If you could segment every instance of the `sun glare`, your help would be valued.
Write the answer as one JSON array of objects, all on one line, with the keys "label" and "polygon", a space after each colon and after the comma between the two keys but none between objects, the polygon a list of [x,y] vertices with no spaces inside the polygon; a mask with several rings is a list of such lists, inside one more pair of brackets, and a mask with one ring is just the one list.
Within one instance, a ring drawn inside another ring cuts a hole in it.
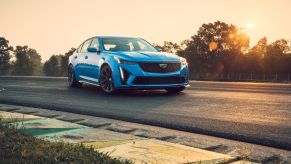
[{"label": "sun glare", "polygon": [[248,22],[247,25],[248,30],[249,29],[253,29],[255,26],[254,22]]}]

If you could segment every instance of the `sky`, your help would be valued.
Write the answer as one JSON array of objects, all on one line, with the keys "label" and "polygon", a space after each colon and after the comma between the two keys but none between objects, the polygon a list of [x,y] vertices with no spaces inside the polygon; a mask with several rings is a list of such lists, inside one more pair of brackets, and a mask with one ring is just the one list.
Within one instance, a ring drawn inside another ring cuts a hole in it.
[{"label": "sky", "polygon": [[270,42],[283,38],[291,40],[291,0],[0,0],[0,36],[9,40],[12,46],[21,45],[26,45],[37,50],[42,57],[43,62],[47,60],[52,54],[63,54],[68,51],[71,47],[76,47],[83,41],[91,36],[106,35],[141,37],[152,43],[156,43],[161,44],[165,41],[170,41],[179,42],[187,39],[196,34],[200,26],[204,23],[211,23],[219,20],[243,28],[247,34],[251,37],[251,45],[253,45],[261,38],[266,36]]}]

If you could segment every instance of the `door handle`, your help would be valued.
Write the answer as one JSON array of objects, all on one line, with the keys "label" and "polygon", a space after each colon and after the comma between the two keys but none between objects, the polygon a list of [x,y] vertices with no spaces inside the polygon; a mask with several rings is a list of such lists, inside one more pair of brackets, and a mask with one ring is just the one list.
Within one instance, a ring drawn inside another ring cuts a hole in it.
[{"label": "door handle", "polygon": [[88,56],[85,56],[85,59],[88,59]]},{"label": "door handle", "polygon": [[77,59],[77,56],[75,56],[74,59]]}]

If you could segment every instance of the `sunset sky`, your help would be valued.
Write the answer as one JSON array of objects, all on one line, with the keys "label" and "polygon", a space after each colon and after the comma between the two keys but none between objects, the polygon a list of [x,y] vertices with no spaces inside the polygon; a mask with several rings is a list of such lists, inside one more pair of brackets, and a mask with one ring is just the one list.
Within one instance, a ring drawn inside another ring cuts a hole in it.
[{"label": "sunset sky", "polygon": [[184,0],[0,0],[0,36],[4,37],[10,41],[11,45],[26,45],[37,50],[42,56],[43,61],[47,60],[52,54],[63,54],[72,47],[77,47],[82,41],[91,36],[104,35],[130,36],[141,37],[153,43],[162,43],[164,40],[178,42],[189,38],[196,33],[198,28],[204,23],[212,22],[219,20],[236,25],[245,29],[245,31],[251,38],[251,44],[255,44],[259,38],[266,36],[271,41],[282,38],[291,39],[291,0]]}]

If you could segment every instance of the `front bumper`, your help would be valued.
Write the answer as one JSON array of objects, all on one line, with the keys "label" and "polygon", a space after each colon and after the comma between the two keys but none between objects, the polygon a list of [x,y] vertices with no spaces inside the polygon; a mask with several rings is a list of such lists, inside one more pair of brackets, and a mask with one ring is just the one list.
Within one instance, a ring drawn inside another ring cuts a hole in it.
[{"label": "front bumper", "polygon": [[181,67],[178,71],[169,73],[155,73],[147,72],[143,71],[141,67],[137,64],[131,65],[122,64],[118,64],[114,70],[115,70],[114,75],[115,87],[118,89],[128,88],[145,89],[159,89],[173,87],[188,87],[189,85],[189,77],[188,66],[186,65]]}]

